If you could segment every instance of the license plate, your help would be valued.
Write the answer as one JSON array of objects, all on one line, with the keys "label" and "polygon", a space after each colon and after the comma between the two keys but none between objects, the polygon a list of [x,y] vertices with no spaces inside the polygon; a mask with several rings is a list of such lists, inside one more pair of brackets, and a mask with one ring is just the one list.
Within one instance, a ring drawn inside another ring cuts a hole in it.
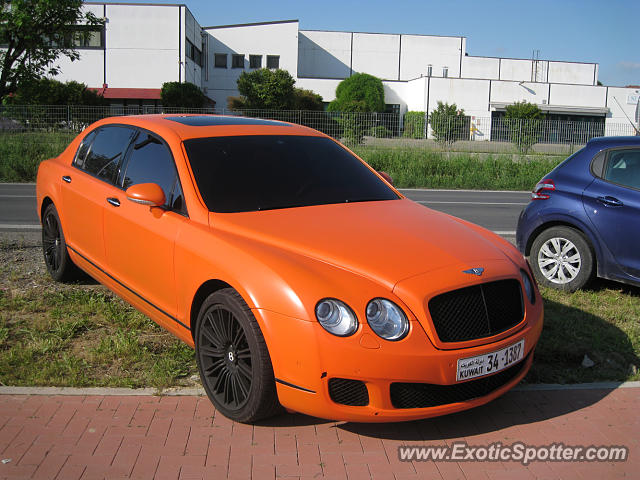
[{"label": "license plate", "polygon": [[491,374],[502,370],[508,367],[522,359],[524,354],[524,338],[518,342],[514,344],[497,351],[469,358],[459,359],[457,363],[457,381],[466,380]]}]

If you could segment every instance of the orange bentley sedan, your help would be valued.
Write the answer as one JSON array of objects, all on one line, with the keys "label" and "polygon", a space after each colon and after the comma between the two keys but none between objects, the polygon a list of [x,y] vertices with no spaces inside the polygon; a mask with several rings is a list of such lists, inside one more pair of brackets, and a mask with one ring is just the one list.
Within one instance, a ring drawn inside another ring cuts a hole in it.
[{"label": "orange bentley sedan", "polygon": [[37,203],[42,225],[44,260],[55,281],[70,279],[79,267],[195,349],[202,385],[218,411],[239,422],[252,422],[286,409],[328,419],[365,422],[405,421],[446,414],[481,405],[505,393],[522,379],[530,367],[543,322],[543,303],[525,259],[511,244],[483,228],[414,203],[395,190],[385,178],[335,140],[313,129],[286,123],[238,117],[195,115],[153,115],[103,119],[87,128],[58,157],[41,163],[37,179]]}]

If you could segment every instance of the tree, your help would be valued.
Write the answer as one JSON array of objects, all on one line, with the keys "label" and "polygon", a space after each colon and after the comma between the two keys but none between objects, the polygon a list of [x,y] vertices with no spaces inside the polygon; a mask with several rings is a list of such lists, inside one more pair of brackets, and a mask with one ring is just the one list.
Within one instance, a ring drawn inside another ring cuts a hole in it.
[{"label": "tree", "polygon": [[20,83],[59,73],[59,68],[52,63],[60,56],[65,56],[73,60],[79,59],[79,54],[74,47],[96,34],[100,34],[100,27],[103,22],[90,12],[82,13],[83,0],[0,0],[0,44],[3,48],[0,52],[0,101],[9,94],[15,92]]},{"label": "tree", "polygon": [[161,100],[163,107],[192,108],[200,108],[204,106],[206,98],[204,94],[200,88],[194,84],[187,82],[183,83],[179,82],[166,82],[162,84],[161,93]]},{"label": "tree", "polygon": [[305,111],[320,111],[324,110],[323,99],[321,95],[317,94],[310,90],[294,88],[293,97],[293,109]]},{"label": "tree", "polygon": [[[353,108],[366,112],[383,112],[385,108],[384,92],[384,88],[381,80],[371,75],[363,73],[358,73],[340,82],[336,90],[336,99],[329,104],[329,110],[339,112],[353,110]],[[355,107],[351,106],[355,102],[361,106]]]},{"label": "tree", "polygon": [[543,115],[542,111],[534,104],[524,101],[506,106],[505,115],[506,123],[509,129],[511,141],[516,145],[521,154],[526,154],[533,145],[538,142],[541,133],[540,126]]},{"label": "tree", "polygon": [[455,140],[468,139],[468,119],[465,115],[463,109],[458,109],[456,104],[443,103],[439,101],[436,109],[430,114],[429,119],[432,132],[437,143],[451,145]]},{"label": "tree", "polygon": [[8,99],[6,103],[20,105],[72,105],[101,106],[109,103],[106,99],[94,91],[88,89],[87,85],[73,81],[69,81],[64,83],[53,79],[45,78],[21,82],[13,95]]},{"label": "tree", "polygon": [[274,70],[265,68],[247,72],[243,72],[237,80],[237,86],[242,98],[243,108],[252,109],[286,110],[292,108],[294,104],[294,87],[295,81],[289,73],[285,70],[280,69]]}]

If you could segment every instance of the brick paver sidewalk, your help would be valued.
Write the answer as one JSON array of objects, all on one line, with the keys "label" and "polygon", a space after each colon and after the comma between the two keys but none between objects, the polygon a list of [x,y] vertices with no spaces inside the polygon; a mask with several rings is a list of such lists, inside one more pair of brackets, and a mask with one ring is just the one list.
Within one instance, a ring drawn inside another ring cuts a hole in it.
[{"label": "brick paver sidewalk", "polygon": [[[226,479],[322,478],[333,479],[457,479],[574,478],[595,479],[640,478],[640,387],[614,389],[528,390],[515,391],[484,407],[446,417],[402,424],[357,424],[329,422],[299,415],[285,415],[256,426],[234,423],[216,413],[206,397],[188,396],[78,396],[0,395],[0,478],[81,479],[123,478],[164,479]],[[450,445],[456,441],[466,441],[469,445],[512,444],[519,441],[533,445],[560,443],[567,445],[626,445],[631,453],[627,462],[576,463],[534,462],[526,466],[516,462],[399,462],[398,447],[404,445]]]}]

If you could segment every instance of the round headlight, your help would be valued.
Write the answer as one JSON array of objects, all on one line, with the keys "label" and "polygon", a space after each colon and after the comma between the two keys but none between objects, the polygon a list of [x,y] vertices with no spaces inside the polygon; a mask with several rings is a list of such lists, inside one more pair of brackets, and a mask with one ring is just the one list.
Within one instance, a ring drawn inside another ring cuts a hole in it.
[{"label": "round headlight", "polygon": [[402,309],[392,302],[382,298],[375,298],[368,303],[366,310],[367,321],[374,332],[383,339],[394,341],[403,338],[407,333],[409,329],[409,323],[407,318]]},{"label": "round headlight", "polygon": [[343,302],[339,300],[330,298],[326,298],[319,301],[316,306],[315,311],[316,317],[320,324],[329,332],[338,336],[348,336],[353,334],[357,330],[358,324],[356,316],[350,308]]},{"label": "round headlight", "polygon": [[526,271],[520,269],[520,272],[525,291],[526,294],[531,304],[535,304],[535,290],[531,279]]}]

